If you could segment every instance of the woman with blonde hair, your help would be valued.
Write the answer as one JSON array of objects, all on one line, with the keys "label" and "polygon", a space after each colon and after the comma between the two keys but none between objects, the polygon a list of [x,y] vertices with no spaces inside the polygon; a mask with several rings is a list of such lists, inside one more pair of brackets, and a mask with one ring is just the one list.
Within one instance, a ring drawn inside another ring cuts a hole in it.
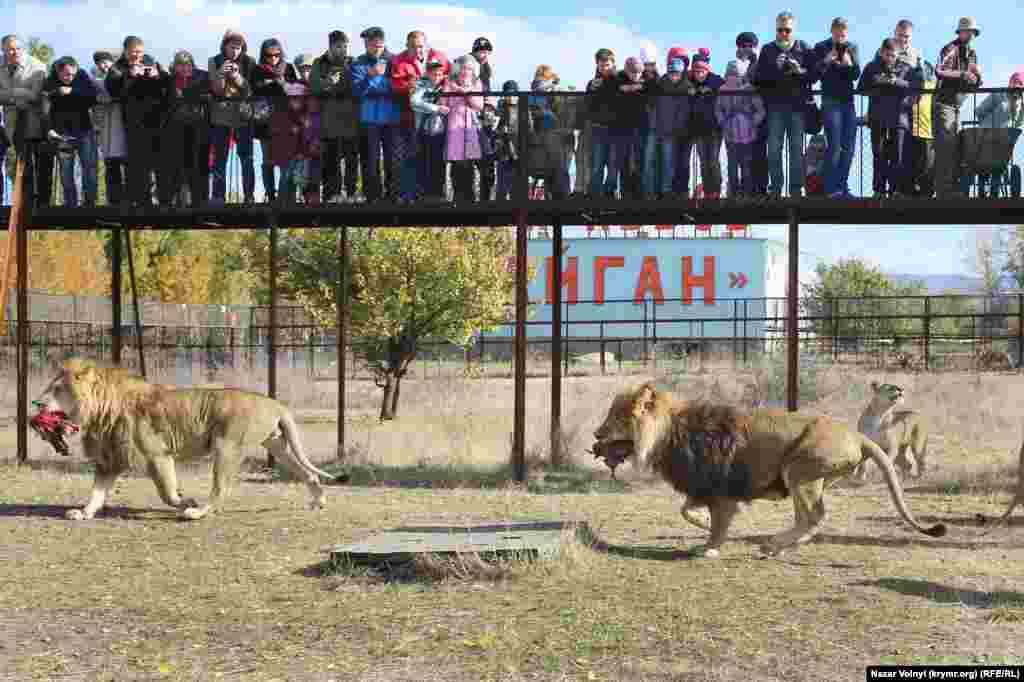
[{"label": "woman with blonde hair", "polygon": [[442,89],[441,103],[448,107],[445,159],[451,164],[451,173],[455,201],[474,202],[474,162],[482,158],[480,142],[480,127],[479,112],[483,110],[484,99],[481,95],[466,96],[462,93],[481,91],[478,61],[471,55],[464,55],[453,61],[450,75]]},{"label": "woman with blonde hair", "polygon": [[[560,98],[531,95],[528,100],[530,110],[531,134],[528,139],[527,162],[530,175],[544,180],[546,192],[556,198],[565,198],[568,194],[569,186],[568,163],[573,149],[574,135],[572,129],[566,127],[562,120],[562,102]],[[559,84],[559,76],[549,65],[542,64],[537,67],[530,91],[537,93],[555,92]]]}]

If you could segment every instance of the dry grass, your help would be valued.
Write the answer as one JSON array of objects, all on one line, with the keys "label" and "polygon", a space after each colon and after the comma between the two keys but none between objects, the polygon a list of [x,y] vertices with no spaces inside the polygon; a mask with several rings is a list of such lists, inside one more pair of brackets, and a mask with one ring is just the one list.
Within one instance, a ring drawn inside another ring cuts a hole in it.
[{"label": "dry grass", "polygon": [[[905,385],[909,403],[933,419],[932,473],[908,486],[909,505],[922,521],[948,523],[950,536],[933,540],[905,529],[878,481],[859,489],[837,489],[826,497],[831,518],[819,538],[790,557],[753,561],[756,544],[793,521],[789,503],[757,502],[739,517],[720,561],[694,561],[688,549],[703,544],[705,533],[680,521],[678,495],[627,465],[618,470],[621,486],[606,486],[607,472],[582,451],[622,378],[568,378],[564,383],[564,437],[575,468],[542,472],[527,490],[495,479],[492,485],[452,487],[453,478],[507,465],[513,386],[505,379],[412,381],[403,390],[400,420],[376,424],[377,394],[370,383],[349,386],[350,436],[356,465],[379,476],[375,483],[329,488],[329,508],[318,514],[304,511],[306,491],[299,485],[245,478],[224,513],[200,523],[179,523],[144,478],[122,479],[110,509],[91,523],[65,522],[63,511],[86,500],[91,482],[78,457],[60,461],[32,438],[33,467],[13,467],[13,429],[0,432],[8,454],[0,465],[0,609],[5,631],[0,646],[0,679],[25,680],[591,680],[861,679],[865,665],[882,662],[1024,661],[1024,519],[1017,515],[1007,527],[981,539],[976,514],[991,516],[1005,509],[1019,445],[1024,377],[1010,376],[864,374],[824,367],[813,374],[814,394],[823,397],[807,408],[855,422],[872,378]],[[572,541],[556,560],[525,562],[427,558],[400,571],[329,571],[320,548],[356,540],[376,530],[417,523],[476,523],[501,519],[585,519],[597,536],[591,545]],[[333,386],[283,375],[285,394],[299,413],[312,459],[326,462],[334,457]],[[749,402],[776,390],[764,373],[721,371],[629,377],[658,380],[685,395]],[[537,463],[547,456],[549,382],[528,381],[528,446]],[[181,478],[187,494],[204,494],[207,474],[198,467]],[[430,480],[426,488],[388,484],[398,473]],[[243,377],[214,377],[227,385],[246,385]],[[0,399],[13,412],[9,386]]]}]

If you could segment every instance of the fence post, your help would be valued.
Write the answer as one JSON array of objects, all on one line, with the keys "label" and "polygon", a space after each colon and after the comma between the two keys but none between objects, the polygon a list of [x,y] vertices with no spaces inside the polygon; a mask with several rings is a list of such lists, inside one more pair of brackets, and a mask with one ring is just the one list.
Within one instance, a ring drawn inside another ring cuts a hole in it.
[{"label": "fence post", "polygon": [[742,362],[744,367],[746,367],[748,363],[748,343],[747,339],[748,335],[748,329],[747,325],[748,321],[748,303],[749,299],[744,299],[743,304],[743,330],[742,353]]},{"label": "fence post", "polygon": [[930,371],[930,328],[931,324],[930,297],[925,296],[924,300],[924,366],[926,371]]},{"label": "fence post", "polygon": [[732,348],[733,356],[733,365],[735,370],[737,368],[738,356],[738,320],[739,316],[738,311],[739,303],[739,299],[734,299],[733,322]]},{"label": "fence post", "polygon": [[599,322],[600,346],[600,364],[602,376],[606,375],[606,364],[605,353],[606,345],[604,333],[604,321]]}]

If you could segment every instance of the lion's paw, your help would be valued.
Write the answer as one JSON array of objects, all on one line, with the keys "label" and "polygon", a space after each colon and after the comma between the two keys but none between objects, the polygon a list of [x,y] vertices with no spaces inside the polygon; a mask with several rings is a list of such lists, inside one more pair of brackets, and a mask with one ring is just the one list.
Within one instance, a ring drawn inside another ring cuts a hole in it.
[{"label": "lion's paw", "polygon": [[202,519],[205,515],[205,511],[197,507],[188,507],[182,510],[181,515],[182,518],[188,520],[197,520]]},{"label": "lion's paw", "polygon": [[83,509],[71,509],[66,512],[65,517],[69,520],[77,521],[84,520],[89,518],[86,514]]},{"label": "lion's paw", "polygon": [[720,557],[720,551],[716,548],[704,548],[698,552],[698,556],[704,558],[712,559],[716,559]]},{"label": "lion's paw", "polygon": [[315,499],[310,501],[308,506],[309,510],[314,511],[319,511],[324,509],[326,505],[324,499]]},{"label": "lion's paw", "polygon": [[192,498],[183,499],[179,506],[179,507],[183,509],[197,508],[201,505],[194,499]]}]

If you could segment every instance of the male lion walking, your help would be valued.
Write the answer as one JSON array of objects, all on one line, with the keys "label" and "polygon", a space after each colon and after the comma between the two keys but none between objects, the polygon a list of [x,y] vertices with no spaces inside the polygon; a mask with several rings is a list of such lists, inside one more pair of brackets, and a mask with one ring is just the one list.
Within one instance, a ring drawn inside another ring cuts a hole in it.
[{"label": "male lion walking", "polygon": [[[237,474],[243,446],[259,444],[306,483],[312,497],[311,509],[323,508],[325,495],[319,477],[342,481],[348,477],[335,477],[315,467],[303,452],[295,420],[286,406],[264,395],[236,389],[175,388],[151,384],[121,368],[100,366],[88,359],[74,358],[64,361],[62,369],[35,402],[40,411],[38,417],[63,412],[66,419],[42,420],[52,426],[48,438],[62,444],[64,434],[80,428],[86,457],[95,464],[95,481],[91,496],[84,508],[68,510],[67,519],[91,519],[104,506],[118,476],[130,468],[144,466],[165,503],[180,510],[182,518],[197,520],[216,510],[229,494],[233,479]],[[212,455],[213,480],[210,497],[205,505],[180,497],[175,462],[205,455]]]}]

